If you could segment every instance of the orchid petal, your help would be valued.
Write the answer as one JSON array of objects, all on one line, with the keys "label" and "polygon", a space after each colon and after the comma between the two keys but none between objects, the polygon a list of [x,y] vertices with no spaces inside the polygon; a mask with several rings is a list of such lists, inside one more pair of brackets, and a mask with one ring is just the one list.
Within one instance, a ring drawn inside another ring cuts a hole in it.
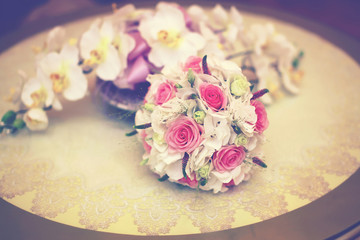
[{"label": "orchid petal", "polygon": [[101,38],[100,33],[98,28],[91,28],[83,34],[80,41],[80,47],[81,57],[85,59],[87,59],[91,57],[90,52],[95,49],[96,49],[99,44],[101,40]]},{"label": "orchid petal", "polygon": [[105,61],[98,66],[96,70],[97,75],[103,80],[107,81],[111,81],[115,79],[117,77],[121,70],[121,64],[117,49],[114,46],[110,45],[107,54]]},{"label": "orchid petal", "polygon": [[84,97],[87,90],[87,80],[84,74],[83,73],[81,68],[75,65],[73,65],[69,67],[68,73],[69,83],[70,81],[69,87],[64,90],[63,95],[67,100],[74,101],[78,100]]}]

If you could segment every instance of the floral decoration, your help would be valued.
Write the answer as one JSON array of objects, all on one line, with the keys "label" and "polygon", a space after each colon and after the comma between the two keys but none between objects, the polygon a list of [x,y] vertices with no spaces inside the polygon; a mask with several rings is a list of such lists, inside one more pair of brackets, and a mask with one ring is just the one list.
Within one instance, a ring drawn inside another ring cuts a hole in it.
[{"label": "floral decoration", "polygon": [[[202,58],[190,56],[185,63],[179,63],[178,72],[174,72],[170,75],[162,74],[148,75],[148,81],[152,82],[144,101],[144,105],[136,114],[134,127],[137,131],[146,151],[143,157],[142,165],[147,165],[156,173],[160,175],[160,180],[168,180],[195,188],[217,192],[223,192],[245,180],[249,180],[254,165],[266,167],[265,163],[262,159],[260,147],[265,140],[263,133],[269,125],[264,105],[256,99],[267,93],[266,89],[251,94],[251,86],[247,81],[240,68],[234,62],[211,59],[207,63],[207,56]],[[160,99],[166,99],[159,102],[159,95],[165,95]],[[187,66],[195,66],[195,71]],[[233,84],[240,80],[242,84]]]},{"label": "floral decoration", "polygon": [[[137,9],[132,3],[119,8],[113,7],[113,14],[94,21],[88,29],[76,38],[68,38],[64,27],[58,26],[50,30],[42,47],[34,47],[36,75],[29,78],[24,72],[19,71],[23,84],[16,90],[12,89],[12,95],[9,100],[18,101],[20,110],[4,112],[0,125],[0,132],[5,134],[14,133],[25,127],[34,131],[45,130],[50,123],[46,112],[52,109],[62,110],[64,101],[78,101],[90,94],[97,94],[106,102],[119,108],[129,110],[131,114],[135,114],[144,99],[150,103],[145,106],[150,109],[152,104],[164,106],[176,104],[172,107],[183,108],[183,103],[173,98],[179,95],[196,96],[203,100],[198,102],[206,113],[199,111],[194,113],[194,121],[209,126],[213,126],[215,132],[219,126],[204,115],[209,115],[223,119],[230,114],[234,121],[241,122],[240,127],[244,136],[250,136],[254,130],[253,125],[256,117],[261,118],[265,109],[260,102],[254,101],[248,106],[238,99],[229,101],[229,93],[223,93],[229,90],[232,96],[243,98],[250,85],[256,91],[266,88],[270,90],[270,94],[263,96],[262,103],[269,104],[282,95],[281,88],[293,94],[298,94],[302,73],[298,66],[303,55],[285,36],[277,32],[272,24],[257,24],[246,27],[241,13],[233,6],[228,11],[218,4],[213,8],[206,10],[196,4],[185,8],[175,3],[159,2],[154,9]],[[185,92],[173,81],[164,81],[160,83],[147,75],[161,73],[179,81],[185,77],[179,74],[179,69],[191,79],[199,74],[205,74],[200,85],[193,86],[192,91]],[[220,62],[215,69],[202,69],[201,57],[205,55],[218,61],[234,60],[242,69],[242,74],[230,75],[234,65],[229,68]],[[230,86],[221,85],[210,77],[229,79]],[[255,127],[259,134],[267,125],[267,121],[260,121]],[[238,137],[235,142],[244,142],[246,137]],[[146,95],[149,83],[154,85],[150,87],[151,92]],[[168,112],[169,118],[174,117]]]}]

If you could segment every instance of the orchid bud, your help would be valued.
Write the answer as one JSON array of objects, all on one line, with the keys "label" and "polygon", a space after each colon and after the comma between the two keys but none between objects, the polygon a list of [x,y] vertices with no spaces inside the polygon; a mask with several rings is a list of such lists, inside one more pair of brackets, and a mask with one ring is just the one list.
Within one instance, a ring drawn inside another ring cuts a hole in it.
[{"label": "orchid bud", "polygon": [[29,129],[33,131],[40,131],[46,129],[48,125],[48,118],[45,111],[43,109],[39,108],[34,108],[32,109],[31,109],[25,114],[23,119]]}]

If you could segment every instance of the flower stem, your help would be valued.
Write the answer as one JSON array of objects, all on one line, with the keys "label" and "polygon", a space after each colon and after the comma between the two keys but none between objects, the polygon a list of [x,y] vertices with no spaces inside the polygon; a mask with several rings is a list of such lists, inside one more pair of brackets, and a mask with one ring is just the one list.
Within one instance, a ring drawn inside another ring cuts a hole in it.
[{"label": "flower stem", "polygon": [[184,156],[182,160],[182,172],[185,179],[187,179],[186,168],[187,163],[189,159],[189,154],[185,152]]},{"label": "flower stem", "polygon": [[128,137],[136,135],[138,133],[135,129],[134,131],[124,134]]},{"label": "flower stem", "polygon": [[169,177],[166,173],[165,175],[159,178],[158,181],[162,182],[168,179]]},{"label": "flower stem", "polygon": [[202,60],[202,66],[204,74],[212,75],[211,74],[211,73],[208,67],[207,60],[207,55],[205,55]]},{"label": "flower stem", "polygon": [[261,159],[257,157],[253,157],[252,160],[252,162],[264,168],[267,168],[267,166]]},{"label": "flower stem", "polygon": [[253,51],[251,50],[247,50],[249,51],[240,52],[229,55],[226,57],[226,60],[228,60],[238,57],[248,55],[253,53]]},{"label": "flower stem", "polygon": [[265,94],[269,92],[269,90],[267,89],[262,89],[254,93],[252,98],[249,100],[254,100],[261,97]]},{"label": "flower stem", "polygon": [[145,129],[151,127],[151,123],[145,123],[147,124],[138,125],[134,125],[133,128],[136,129]]}]

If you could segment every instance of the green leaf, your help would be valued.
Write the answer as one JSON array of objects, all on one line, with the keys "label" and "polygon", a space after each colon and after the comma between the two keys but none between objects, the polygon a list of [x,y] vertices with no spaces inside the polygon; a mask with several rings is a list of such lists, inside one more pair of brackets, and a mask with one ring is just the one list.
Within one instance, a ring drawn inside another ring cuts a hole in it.
[{"label": "green leaf", "polygon": [[133,128],[138,129],[145,129],[151,127],[151,123],[147,123],[147,124],[138,125],[134,125]]},{"label": "green leaf", "polygon": [[11,125],[17,129],[23,129],[26,125],[26,123],[22,120],[24,119],[18,118],[13,122],[13,125]]},{"label": "green leaf", "polygon": [[189,68],[187,75],[188,82],[190,83],[191,87],[195,86],[194,85],[195,79],[195,77],[194,73],[191,68]]},{"label": "green leaf", "polygon": [[140,163],[141,167],[142,166],[146,165],[149,160],[149,158],[145,158],[147,159],[143,159]]},{"label": "green leaf", "polygon": [[232,127],[235,133],[239,135],[240,134],[242,133],[241,129],[237,126],[236,125],[232,125]]},{"label": "green leaf", "polygon": [[190,99],[197,99],[199,97],[195,94],[191,94],[190,97]]},{"label": "green leaf", "polygon": [[138,132],[135,130],[131,132],[125,134],[125,136],[129,137],[137,134]]},{"label": "green leaf", "polygon": [[177,84],[176,82],[175,87],[179,89],[184,87],[181,86],[183,85],[180,85],[178,82]]},{"label": "green leaf", "polygon": [[200,180],[200,184],[201,186],[205,186],[208,180],[204,178],[201,178]]},{"label": "green leaf", "polygon": [[16,113],[14,111],[10,110],[4,114],[1,120],[4,124],[11,124],[15,121],[16,117]]},{"label": "green leaf", "polygon": [[169,177],[166,173],[165,175],[164,175],[157,180],[161,182],[162,182],[167,180]]}]

